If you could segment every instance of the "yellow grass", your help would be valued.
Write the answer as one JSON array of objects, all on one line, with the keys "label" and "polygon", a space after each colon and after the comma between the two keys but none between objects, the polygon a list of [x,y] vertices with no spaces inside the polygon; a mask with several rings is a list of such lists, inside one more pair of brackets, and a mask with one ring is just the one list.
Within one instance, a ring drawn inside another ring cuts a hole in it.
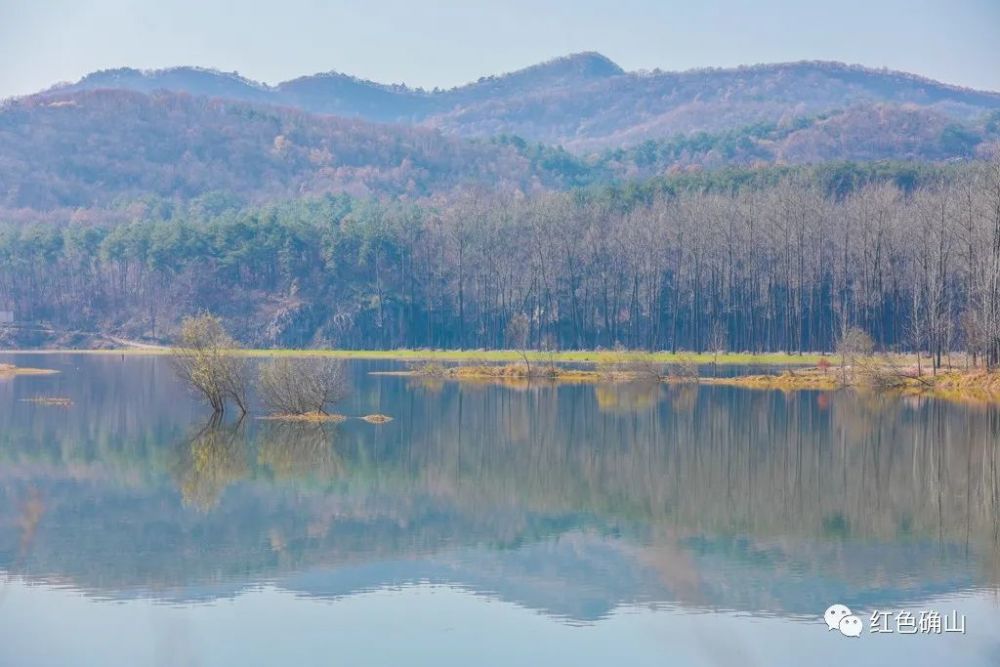
[{"label": "yellow grass", "polygon": [[[1000,372],[947,370],[939,370],[936,375],[925,373],[917,377],[914,369],[912,375],[900,371],[896,366],[875,364],[874,369],[886,374],[888,381],[884,386],[877,386],[863,376],[856,376],[848,369],[848,386],[853,389],[895,394],[928,396],[954,401],[989,403],[1000,402]],[[698,381],[707,384],[737,386],[751,388],[793,390],[807,389],[826,390],[837,389],[843,386],[841,373],[836,369],[830,369],[825,373],[819,369],[803,369],[775,375],[755,375],[726,378],[704,378]]]},{"label": "yellow grass", "polygon": [[955,389],[974,389],[1000,395],[1000,372],[989,372],[979,370],[970,372],[954,371],[945,371],[929,378],[925,376],[923,379],[930,380],[936,389],[948,390]]},{"label": "yellow grass", "polygon": [[608,364],[598,370],[566,368],[557,366],[533,366],[529,369],[524,363],[491,366],[482,364],[457,366],[444,366],[437,364],[428,364],[410,371],[395,371],[375,374],[414,376],[461,380],[508,380],[610,383],[661,382],[697,382],[709,384],[772,388],[782,387],[793,388],[833,388],[839,385],[833,372],[821,375],[816,369],[800,371],[787,371],[779,375],[754,375],[719,378],[669,375],[666,371],[662,378],[644,369],[635,369],[627,364]]},{"label": "yellow grass", "polygon": [[1000,402],[1000,372],[989,372],[981,370],[965,371],[942,370],[935,375],[924,375],[919,378],[907,378],[904,384],[898,388],[898,392],[907,395],[925,395],[953,401],[979,403],[993,403]]},{"label": "yellow grass", "polygon": [[[537,381],[618,384],[644,382],[691,383],[759,389],[793,391],[798,390],[832,390],[844,387],[843,376],[839,368],[813,368],[791,369],[776,374],[759,374],[725,377],[687,377],[667,374],[661,379],[641,369],[635,370],[627,364],[609,365],[613,370],[568,369],[557,367],[532,367],[530,373],[526,365],[522,364],[449,366],[429,364],[415,370],[388,373],[445,380],[474,381],[523,386]],[[908,395],[924,395],[953,400],[968,400],[992,402],[1000,401],[1000,372],[944,370],[935,375],[910,376],[898,366],[898,357],[888,360],[868,360],[862,369],[847,369],[847,386],[856,389],[866,389]],[[884,387],[873,386],[872,372],[882,374],[890,380]]]},{"label": "yellow grass", "polygon": [[795,390],[800,389],[836,389],[841,385],[837,375],[831,371],[827,373],[814,369],[802,372],[787,372],[776,375],[754,375],[714,378],[699,378],[700,383],[716,385],[735,386],[750,388],[775,389]]},{"label": "yellow grass", "polygon": [[[556,352],[527,351],[527,358],[533,364],[544,364],[548,362],[597,364],[614,363],[624,360],[666,364],[682,363],[740,365],[816,365],[824,355],[813,353],[800,354],[778,352],[761,354],[745,353],[687,353],[599,350],[568,350]],[[313,357],[370,360],[473,362],[523,362],[522,352],[516,350],[442,350],[420,349],[369,350],[301,349],[244,349],[233,352],[252,357]],[[14,354],[83,354],[139,356],[171,354],[169,348],[131,348],[84,350],[13,350],[4,352]],[[833,364],[840,363],[837,357],[825,356]]]}]

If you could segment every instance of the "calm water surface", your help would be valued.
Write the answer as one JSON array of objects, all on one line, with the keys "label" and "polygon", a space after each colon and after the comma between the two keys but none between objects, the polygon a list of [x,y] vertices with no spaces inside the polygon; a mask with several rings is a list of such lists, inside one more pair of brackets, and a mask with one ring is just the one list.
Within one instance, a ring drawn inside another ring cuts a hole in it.
[{"label": "calm water surface", "polygon": [[[368,374],[391,364],[352,363],[354,393],[340,410],[352,416],[381,412],[396,419],[379,427],[354,419],[338,425],[289,425],[252,420],[211,426],[204,410],[177,385],[163,358],[56,355],[3,357],[1,361],[59,369],[59,375],[0,380],[0,665],[807,665],[997,665],[1000,657],[1000,414],[985,407],[829,393],[784,394],[717,387],[464,386]],[[870,634],[867,620],[875,610],[964,614],[967,632],[933,635]],[[866,632],[855,640],[827,630],[821,613],[838,601],[865,620]],[[24,401],[35,396],[71,397],[72,407],[51,407]]]}]

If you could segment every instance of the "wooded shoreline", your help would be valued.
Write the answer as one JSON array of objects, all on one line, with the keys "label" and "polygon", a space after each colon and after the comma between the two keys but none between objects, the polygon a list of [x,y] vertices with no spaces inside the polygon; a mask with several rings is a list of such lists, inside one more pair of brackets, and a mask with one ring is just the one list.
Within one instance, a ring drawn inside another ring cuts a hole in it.
[{"label": "wooded shoreline", "polygon": [[918,350],[933,354],[934,367],[947,366],[946,351],[962,350],[1000,368],[1000,159],[937,168],[916,164],[712,172],[696,182],[673,179],[567,192],[460,191],[434,202],[391,201],[332,196],[215,212],[176,210],[167,217],[140,213],[130,220],[0,223],[0,304],[17,326],[0,332],[0,345],[7,347],[86,347],[103,345],[84,332],[113,332],[120,337],[168,344],[183,318],[205,311],[218,316],[233,339],[251,348],[338,347],[358,349],[591,349],[805,351],[833,351],[850,327],[866,332],[878,352]]},{"label": "wooded shoreline", "polygon": [[[838,355],[771,353],[687,353],[590,350],[551,352],[507,350],[349,350],[237,349],[231,353],[252,358],[320,358],[402,362],[411,365],[408,369],[376,372],[376,374],[447,380],[527,384],[532,382],[625,384],[639,382],[686,383],[788,391],[813,390],[864,389],[899,395],[924,395],[959,400],[1000,402],[1000,372],[957,364],[934,371],[930,365],[918,365],[914,354],[880,355],[858,359],[847,365]],[[0,350],[2,354],[31,356],[47,354],[79,354],[113,356],[167,356],[172,351],[168,348],[137,347],[133,348],[74,350]],[[774,367],[773,371],[717,377],[708,368],[729,366]],[[0,364],[0,377],[54,373],[58,371]]]}]

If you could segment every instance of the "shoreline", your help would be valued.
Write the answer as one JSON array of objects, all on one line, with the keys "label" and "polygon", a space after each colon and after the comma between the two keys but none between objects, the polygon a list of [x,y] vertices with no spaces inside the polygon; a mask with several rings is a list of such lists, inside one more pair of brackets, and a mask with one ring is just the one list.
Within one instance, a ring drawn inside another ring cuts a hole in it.
[{"label": "shoreline", "polygon": [[630,384],[684,384],[737,387],[747,389],[791,391],[829,391],[852,390],[900,396],[926,396],[955,401],[1000,403],[1000,371],[940,369],[937,374],[917,374],[909,369],[903,369],[888,361],[879,364],[868,361],[846,369],[813,367],[785,370],[779,373],[739,375],[724,377],[706,377],[695,374],[670,374],[669,369],[623,364],[619,367],[591,369],[560,369],[552,366],[529,370],[522,364],[499,366],[474,365],[445,367],[429,365],[425,368],[406,371],[393,371],[376,374],[465,382],[579,384],[625,385]]},{"label": "shoreline", "polygon": [[[693,384],[787,391],[832,391],[844,389],[864,390],[899,396],[932,396],[948,400],[1000,403],[1000,371],[949,367],[938,370],[937,375],[924,372],[917,376],[912,354],[858,359],[856,366],[848,366],[845,373],[839,366],[839,358],[815,353],[805,354],[770,353],[758,355],[746,353],[695,354],[660,352],[656,353],[616,351],[569,351],[554,353],[527,352],[527,358],[533,365],[529,373],[521,352],[509,350],[333,350],[250,349],[232,351],[253,358],[293,357],[422,362],[422,366],[406,370],[372,371],[372,374],[467,382],[504,383],[622,384],[639,383]],[[165,356],[171,352],[168,348],[131,347],[119,349],[0,350],[0,354],[15,356],[70,355]],[[718,377],[699,375],[699,366],[782,366],[773,372]],[[48,375],[59,371],[0,363],[0,379],[21,375]],[[589,368],[567,368],[564,364],[580,364]]]},{"label": "shoreline", "polygon": [[[814,366],[824,357],[832,363],[839,363],[837,356],[813,352],[800,354],[779,352],[759,353],[719,353],[655,352],[603,350],[568,350],[556,352],[527,351],[530,362],[542,364],[550,362],[592,364],[628,362],[647,362],[669,364],[694,363],[698,365],[735,365]],[[515,350],[447,350],[415,349],[377,350],[254,348],[234,350],[235,353],[252,357],[307,357],[345,359],[401,361],[485,362],[523,362],[522,352]],[[31,355],[58,354],[150,356],[170,355],[170,347],[130,347],[77,349],[67,348],[0,349],[0,355]]]}]

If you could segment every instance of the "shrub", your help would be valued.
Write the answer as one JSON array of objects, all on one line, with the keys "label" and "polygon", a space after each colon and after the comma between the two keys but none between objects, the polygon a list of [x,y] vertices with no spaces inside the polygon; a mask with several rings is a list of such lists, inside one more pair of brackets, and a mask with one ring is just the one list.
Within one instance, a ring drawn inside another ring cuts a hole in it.
[{"label": "shrub", "polygon": [[296,359],[280,358],[262,364],[259,374],[259,389],[263,402],[275,413],[290,415],[300,415],[312,413],[326,414],[326,408],[347,396],[348,385],[344,365],[341,361],[329,359],[301,358]]}]

